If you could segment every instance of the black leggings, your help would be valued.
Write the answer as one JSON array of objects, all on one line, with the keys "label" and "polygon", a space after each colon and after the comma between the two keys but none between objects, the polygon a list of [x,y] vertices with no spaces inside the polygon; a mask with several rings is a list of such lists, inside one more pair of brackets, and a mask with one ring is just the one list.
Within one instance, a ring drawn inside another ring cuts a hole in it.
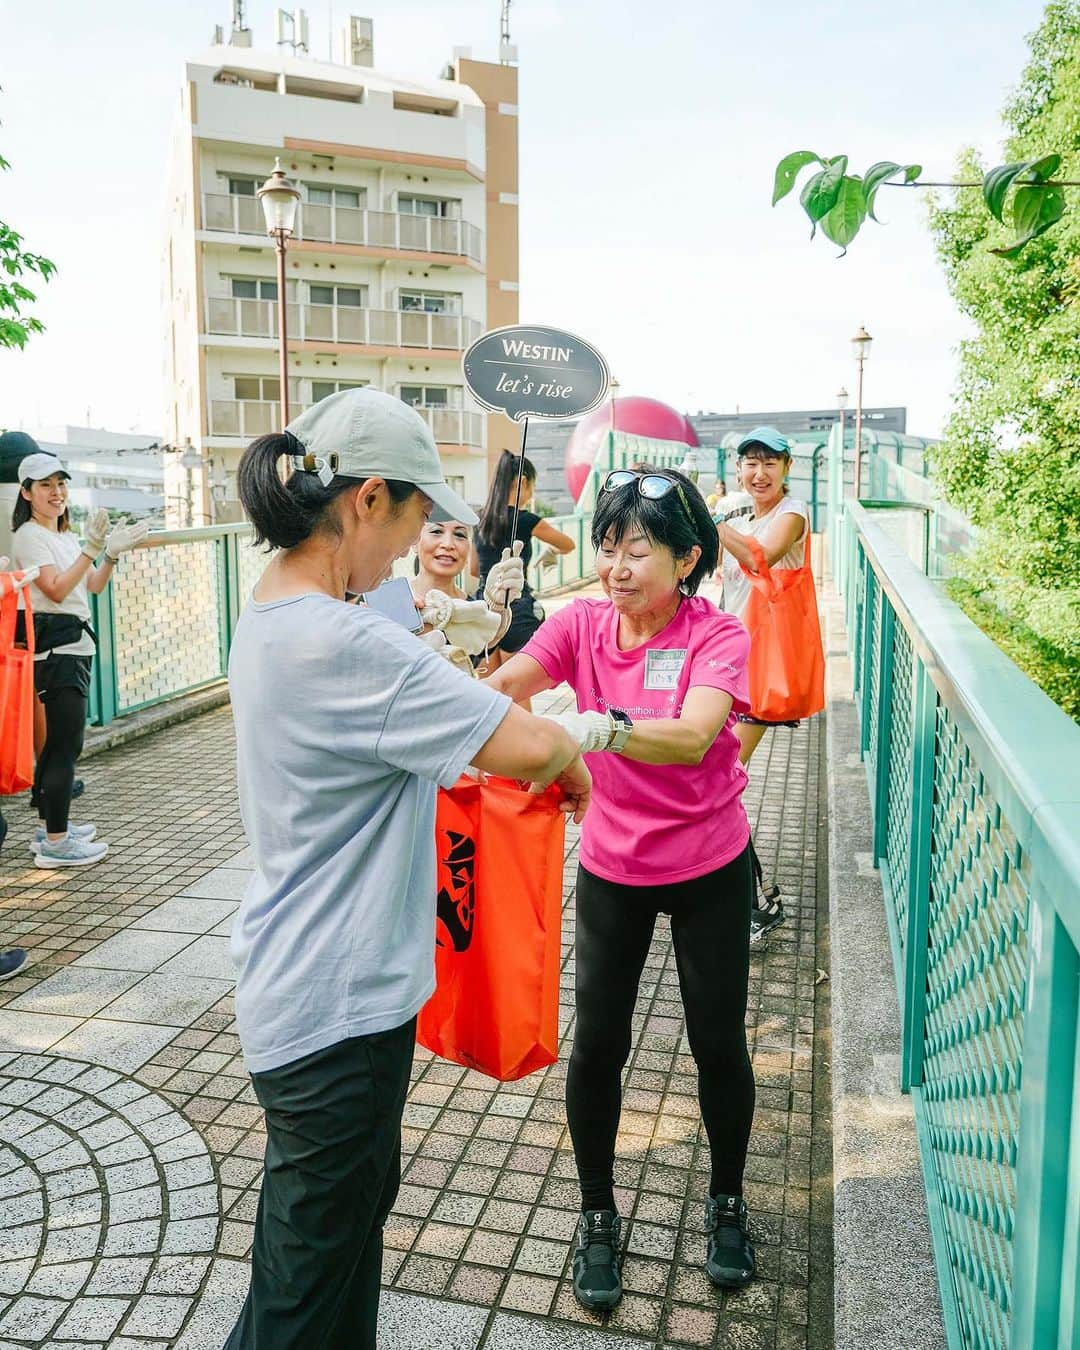
[{"label": "black leggings", "polygon": [[576,908],[576,1028],[567,1079],[567,1112],[585,1209],[614,1209],[614,1152],[621,1106],[621,1072],[630,1053],[632,1013],[657,914],[670,913],[672,937],[690,1045],[698,1070],[700,1107],[710,1145],[712,1174],[709,1194],[740,1194],[754,1107],[755,1087],[745,1036],[752,876],[749,847],[733,861],[712,873],[689,881],[649,887],[620,885],[599,878],[578,866]]},{"label": "black leggings", "polygon": [[47,689],[43,701],[46,719],[46,739],[35,769],[34,789],[39,811],[49,833],[61,833],[67,830],[76,762],[82,750],[87,716],[87,698],[81,689],[71,686]]}]

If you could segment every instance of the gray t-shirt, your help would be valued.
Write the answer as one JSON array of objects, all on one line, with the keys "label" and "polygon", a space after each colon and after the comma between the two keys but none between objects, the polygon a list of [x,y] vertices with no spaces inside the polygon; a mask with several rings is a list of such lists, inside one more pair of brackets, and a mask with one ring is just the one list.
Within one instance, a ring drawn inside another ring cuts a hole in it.
[{"label": "gray t-shirt", "polygon": [[402,627],[376,613],[312,593],[265,604],[249,601],[238,622],[229,662],[229,683],[236,730],[240,811],[257,867],[233,926],[232,955],[238,972],[236,1004],[239,1033],[249,1071],[264,1072],[351,1037],[395,1028],[416,1014],[433,991],[436,890],[435,785],[451,786],[502,722],[512,702],[457,671]]}]

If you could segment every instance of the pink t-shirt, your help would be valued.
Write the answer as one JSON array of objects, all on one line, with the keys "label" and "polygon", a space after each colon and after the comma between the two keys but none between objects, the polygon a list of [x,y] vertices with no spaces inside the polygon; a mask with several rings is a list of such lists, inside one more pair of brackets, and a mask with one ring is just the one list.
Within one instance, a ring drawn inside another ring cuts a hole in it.
[{"label": "pink t-shirt", "polygon": [[713,871],[735,858],[746,846],[751,831],[740,799],[748,777],[739,762],[734,712],[749,712],[747,673],[749,637],[742,623],[701,597],[684,598],[670,624],[643,645],[624,652],[617,647],[618,613],[608,600],[578,599],[546,621],[522,650],[538,662],[556,684],[565,681],[576,691],[578,711],[621,709],[635,721],[679,717],[688,689],[704,686],[729,692],[734,701],[732,714],[699,766],[643,764],[609,751],[585,756],[593,778],[593,797],[582,828],[581,861],[587,870],[604,879],[627,885],[656,885],[691,879]]}]

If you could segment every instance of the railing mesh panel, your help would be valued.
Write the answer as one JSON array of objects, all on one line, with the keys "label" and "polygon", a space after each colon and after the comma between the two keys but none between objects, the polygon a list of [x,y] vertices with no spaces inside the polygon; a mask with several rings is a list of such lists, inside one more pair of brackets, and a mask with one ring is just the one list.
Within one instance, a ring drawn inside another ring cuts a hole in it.
[{"label": "railing mesh panel", "polygon": [[1028,943],[1029,894],[1026,859],[948,710],[939,705],[936,730],[923,1092],[938,1192],[944,1215],[948,1251],[966,1346],[989,1349],[1008,1346],[1012,1279],[1011,1247],[1015,1216],[1015,1182]]},{"label": "railing mesh panel", "polygon": [[221,649],[222,616],[218,566],[219,540],[209,539],[135,550],[123,558],[114,588],[113,604],[118,713],[158,700],[220,677],[223,673]]},{"label": "railing mesh panel", "polygon": [[891,702],[891,740],[886,823],[886,858],[888,866],[889,898],[893,906],[901,951],[905,946],[907,918],[907,893],[910,865],[910,836],[913,793],[913,765],[914,669],[912,644],[903,627],[898,623],[893,626],[893,664]]}]

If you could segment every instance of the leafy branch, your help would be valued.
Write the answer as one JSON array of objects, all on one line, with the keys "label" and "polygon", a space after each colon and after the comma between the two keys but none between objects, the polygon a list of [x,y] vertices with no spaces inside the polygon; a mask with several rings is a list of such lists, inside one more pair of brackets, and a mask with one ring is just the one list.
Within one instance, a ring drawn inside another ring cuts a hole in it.
[{"label": "leafy branch", "polygon": [[1066,210],[1064,188],[1080,186],[1080,182],[1053,179],[1061,164],[1061,155],[1053,153],[1034,159],[998,166],[988,171],[980,181],[930,182],[921,178],[922,165],[881,161],[871,165],[862,176],[848,173],[848,156],[824,158],[811,151],[796,151],[784,157],[776,167],[772,202],[774,206],[792,191],[802,170],[812,163],[821,167],[805,181],[799,200],[811,223],[811,239],[819,227],[826,237],[842,249],[842,257],[868,217],[880,224],[873,210],[880,187],[917,187],[981,188],[987,209],[1002,224],[1011,223],[1016,235],[1011,244],[989,250],[1004,258],[1015,258],[1025,246],[1059,221]]},{"label": "leafy branch", "polygon": [[[23,348],[31,335],[44,332],[44,325],[40,320],[26,313],[27,307],[35,302],[37,294],[25,285],[23,278],[35,274],[47,283],[56,271],[56,264],[43,256],[24,251],[22,235],[0,220],[0,348]],[[0,172],[10,169],[9,162],[0,155]]]}]

